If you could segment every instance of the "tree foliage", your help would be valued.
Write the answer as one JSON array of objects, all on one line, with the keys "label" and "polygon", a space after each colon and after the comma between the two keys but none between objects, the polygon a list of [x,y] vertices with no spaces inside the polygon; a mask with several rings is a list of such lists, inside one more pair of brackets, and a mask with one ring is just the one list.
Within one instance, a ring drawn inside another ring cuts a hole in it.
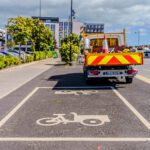
[{"label": "tree foliage", "polygon": [[8,20],[8,24],[6,25],[7,31],[12,36],[13,40],[16,45],[25,45],[27,40],[29,40],[31,37],[32,31],[32,27],[29,23],[28,21],[31,19],[27,18],[24,18],[20,16],[16,18],[9,18]]},{"label": "tree foliage", "polygon": [[[26,18],[20,16],[16,18],[9,18],[7,25],[6,24],[7,32],[12,35],[13,41],[9,42],[8,46],[19,45],[25,45],[27,41],[31,41],[32,44],[31,47],[33,51],[45,51],[49,50],[49,46],[52,47],[54,46],[54,43],[52,34],[49,28],[46,27],[43,22],[38,19],[33,19],[28,17]],[[12,44],[10,43],[13,42]]]},{"label": "tree foliage", "polygon": [[72,60],[75,61],[77,57],[77,56],[80,52],[79,47],[79,39],[77,35],[75,34],[71,34],[73,35],[68,36],[63,39],[62,38],[61,44],[61,48],[59,50],[61,55],[62,61],[66,62],[68,64],[70,60],[70,43],[72,46],[71,45],[72,49]]}]

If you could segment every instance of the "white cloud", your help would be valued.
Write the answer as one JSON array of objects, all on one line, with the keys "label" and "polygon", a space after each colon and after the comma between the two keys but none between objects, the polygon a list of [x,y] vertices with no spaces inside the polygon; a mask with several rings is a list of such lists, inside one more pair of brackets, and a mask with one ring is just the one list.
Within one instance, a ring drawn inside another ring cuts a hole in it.
[{"label": "white cloud", "polygon": [[[116,24],[124,26],[146,26],[150,25],[150,0],[96,0],[74,0],[74,8],[79,16],[80,20],[84,20],[88,22],[100,22],[104,23],[108,25],[114,25]],[[39,13],[39,0],[1,0],[0,5],[0,26],[2,25],[4,21],[6,21],[8,17],[20,15],[27,16],[37,16]],[[41,0],[42,2],[42,12],[43,16],[56,16],[66,18],[68,18],[70,10],[70,0]]]}]

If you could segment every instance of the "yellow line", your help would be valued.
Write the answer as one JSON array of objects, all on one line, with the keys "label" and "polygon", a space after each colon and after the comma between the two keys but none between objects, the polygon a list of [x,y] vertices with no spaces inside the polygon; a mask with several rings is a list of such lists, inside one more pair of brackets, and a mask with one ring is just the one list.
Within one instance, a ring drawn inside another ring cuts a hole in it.
[{"label": "yellow line", "polygon": [[139,75],[137,75],[136,78],[146,83],[150,84],[150,79],[146,77]]}]

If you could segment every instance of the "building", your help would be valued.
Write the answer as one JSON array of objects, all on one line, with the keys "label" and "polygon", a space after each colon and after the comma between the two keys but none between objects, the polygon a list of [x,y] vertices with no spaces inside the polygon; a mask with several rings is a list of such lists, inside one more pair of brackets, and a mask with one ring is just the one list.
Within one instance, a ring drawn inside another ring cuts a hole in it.
[{"label": "building", "polygon": [[[69,20],[65,19],[60,19],[57,17],[31,17],[34,19],[40,19],[45,25],[46,26],[51,30],[56,41],[57,45],[57,47],[60,47],[61,45],[61,41],[64,37],[69,35],[70,33],[70,24]],[[83,23],[81,22],[74,21],[73,24],[73,33],[78,34],[76,35],[80,35],[80,29],[83,25]]]},{"label": "building", "polygon": [[0,29],[0,50],[5,48],[5,41],[6,31],[2,29]]},{"label": "building", "polygon": [[[61,41],[64,37],[69,35],[71,30],[70,21],[65,19],[63,19],[59,21],[59,46],[61,46]],[[80,33],[80,31],[81,27],[85,24],[81,22],[74,21],[73,24],[73,33],[77,34],[79,37]]]}]

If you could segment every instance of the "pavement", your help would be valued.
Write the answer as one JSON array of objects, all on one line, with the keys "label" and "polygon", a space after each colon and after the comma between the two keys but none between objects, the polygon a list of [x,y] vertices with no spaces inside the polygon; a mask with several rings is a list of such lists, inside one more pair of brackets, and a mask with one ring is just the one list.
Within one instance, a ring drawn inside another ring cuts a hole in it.
[{"label": "pavement", "polygon": [[[49,69],[59,60],[53,59],[46,59],[46,60],[34,62],[33,63],[25,64],[18,66],[13,67],[6,69],[0,71],[0,99],[1,99],[26,83],[33,79],[37,76]],[[49,63],[53,64],[50,67]]]},{"label": "pavement", "polygon": [[[27,82],[12,92],[8,94],[0,100],[0,150],[81,150],[149,150],[150,148],[150,85],[148,81],[150,76],[144,76],[148,74],[142,69],[149,70],[149,60],[146,60],[144,66],[139,68],[139,75],[147,79],[145,81],[135,77],[133,84],[126,84],[122,81],[116,81],[112,80],[106,81],[96,81],[91,85],[86,84],[83,77],[82,65],[77,65],[70,67],[64,65],[57,60],[53,63],[50,61],[32,65],[27,67],[20,68],[21,72],[20,76],[22,77],[24,70],[28,70],[28,75],[33,69],[36,73],[35,77],[31,77],[29,82]],[[9,80],[12,84],[14,80]],[[37,72],[42,69],[41,73]],[[19,71],[16,71],[17,76]],[[15,79],[18,80],[19,76]]]}]

